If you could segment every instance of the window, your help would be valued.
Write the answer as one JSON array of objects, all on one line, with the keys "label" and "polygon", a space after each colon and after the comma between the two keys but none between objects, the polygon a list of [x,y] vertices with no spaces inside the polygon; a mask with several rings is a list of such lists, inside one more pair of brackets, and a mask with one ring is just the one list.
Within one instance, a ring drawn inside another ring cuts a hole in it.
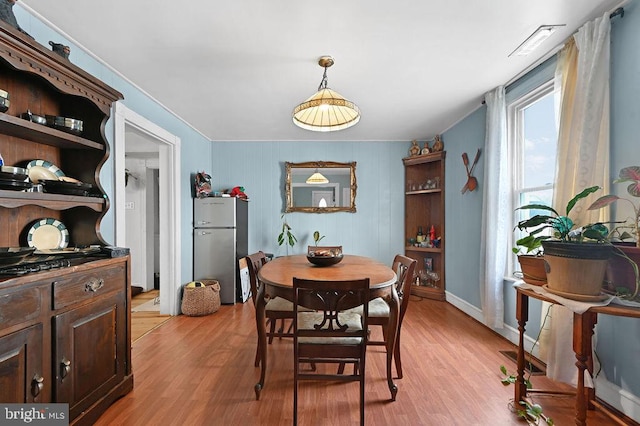
[{"label": "window", "polygon": [[[558,130],[556,98],[559,93],[554,90],[553,81],[549,81],[508,104],[508,116],[509,140],[512,174],[512,204],[514,209],[526,204],[537,203],[551,206],[554,186]],[[537,213],[527,210],[522,211],[518,210],[514,215],[514,224]],[[518,270],[516,257],[512,255],[511,271]],[[515,232],[511,235],[514,248],[517,239],[524,235]]]}]

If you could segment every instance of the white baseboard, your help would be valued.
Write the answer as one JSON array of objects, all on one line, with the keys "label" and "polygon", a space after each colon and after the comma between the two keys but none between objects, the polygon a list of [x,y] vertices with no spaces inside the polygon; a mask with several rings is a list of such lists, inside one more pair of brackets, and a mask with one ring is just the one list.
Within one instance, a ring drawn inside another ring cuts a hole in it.
[{"label": "white baseboard", "polygon": [[[596,395],[601,399],[610,405],[635,421],[640,423],[640,398],[621,388],[607,380],[602,376],[595,378],[596,390]],[[446,295],[446,301],[485,326],[482,310],[474,306],[452,294],[447,292]],[[516,345],[518,344],[519,334],[517,329],[505,324],[504,329],[492,329],[497,333]],[[525,347],[526,351],[533,353],[534,356],[538,356],[538,350],[537,343],[534,348],[535,340],[525,335]]]}]

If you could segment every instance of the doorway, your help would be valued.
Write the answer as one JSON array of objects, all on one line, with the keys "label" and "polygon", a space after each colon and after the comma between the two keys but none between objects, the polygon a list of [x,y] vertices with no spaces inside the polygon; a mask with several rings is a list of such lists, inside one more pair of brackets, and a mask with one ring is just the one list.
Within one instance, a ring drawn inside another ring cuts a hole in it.
[{"label": "doorway", "polygon": [[[181,277],[181,254],[179,228],[180,220],[180,138],[172,134],[126,107],[120,101],[114,105],[114,164],[115,182],[114,199],[115,221],[115,245],[124,247],[131,238],[127,238],[127,218],[136,207],[127,202],[126,180],[138,178],[147,181],[155,181],[153,170],[157,169],[157,204],[163,208],[157,209],[158,237],[157,250],[148,251],[140,247],[136,256],[132,250],[132,270],[153,269],[155,252],[158,256],[157,260],[159,273],[160,307],[161,314],[177,315]],[[134,161],[144,163],[136,176],[127,173],[127,162]],[[151,231],[144,234],[150,237],[145,239],[144,244],[156,247],[152,237],[156,233]],[[140,200],[140,207],[144,204],[145,210],[154,210],[148,198]],[[153,283],[153,274],[144,273],[144,277],[138,279],[147,281],[150,276]],[[149,216],[146,212],[143,218],[135,219],[147,223]]]}]

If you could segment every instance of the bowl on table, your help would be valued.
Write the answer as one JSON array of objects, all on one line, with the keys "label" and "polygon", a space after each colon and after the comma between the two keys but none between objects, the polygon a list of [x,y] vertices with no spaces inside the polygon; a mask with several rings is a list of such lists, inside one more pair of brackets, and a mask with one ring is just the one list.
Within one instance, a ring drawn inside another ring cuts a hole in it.
[{"label": "bowl on table", "polygon": [[342,246],[308,246],[307,257],[308,261],[313,264],[317,266],[329,266],[337,264],[342,261],[343,257]]}]

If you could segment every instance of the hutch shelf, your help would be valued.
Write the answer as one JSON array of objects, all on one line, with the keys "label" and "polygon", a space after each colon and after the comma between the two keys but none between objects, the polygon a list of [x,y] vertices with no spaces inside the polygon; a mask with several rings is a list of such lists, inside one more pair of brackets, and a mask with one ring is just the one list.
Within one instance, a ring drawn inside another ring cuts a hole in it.
[{"label": "hutch shelf", "polygon": [[444,209],[445,197],[445,160],[446,152],[442,151],[423,155],[414,156],[403,159],[405,170],[405,255],[417,260],[416,273],[417,277],[411,290],[412,294],[419,296],[437,300],[445,300],[445,271],[444,250],[446,239],[444,234],[445,228],[445,214]]}]

